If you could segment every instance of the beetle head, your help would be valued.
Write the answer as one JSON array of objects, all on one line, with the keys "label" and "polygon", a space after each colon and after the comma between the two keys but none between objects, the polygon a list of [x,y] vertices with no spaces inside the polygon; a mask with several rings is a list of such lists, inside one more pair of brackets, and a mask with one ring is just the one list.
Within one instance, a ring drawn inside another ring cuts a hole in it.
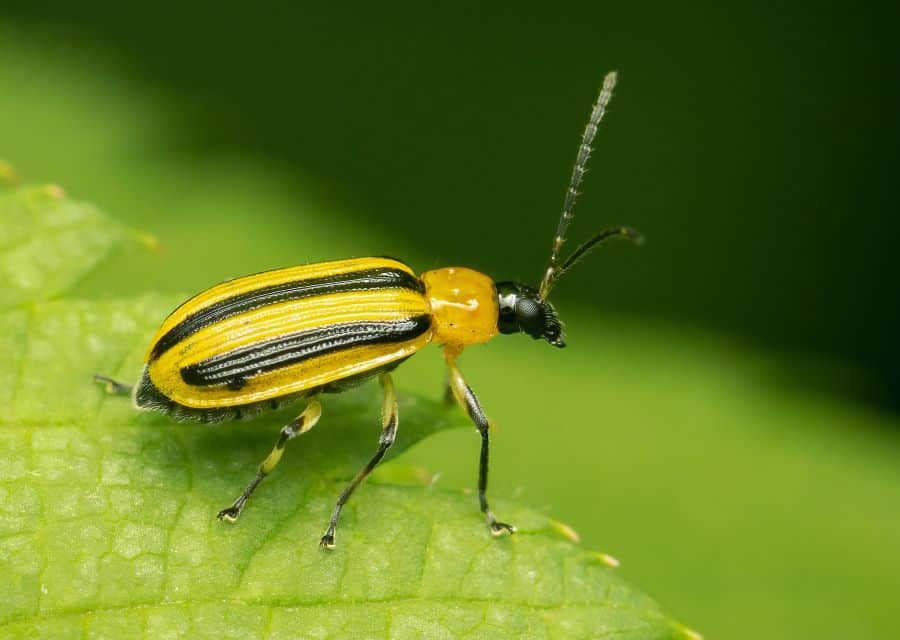
[{"label": "beetle head", "polygon": [[507,334],[520,332],[528,334],[534,339],[545,339],[552,345],[561,348],[565,346],[562,324],[552,304],[540,297],[538,290],[530,286],[514,282],[501,282],[496,284],[498,292],[499,304],[498,329],[500,333]]}]

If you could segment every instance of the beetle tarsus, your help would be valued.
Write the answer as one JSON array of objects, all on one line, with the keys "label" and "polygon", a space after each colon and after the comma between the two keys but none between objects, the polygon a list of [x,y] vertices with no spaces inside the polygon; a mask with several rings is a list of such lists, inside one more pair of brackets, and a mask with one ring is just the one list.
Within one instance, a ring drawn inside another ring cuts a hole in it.
[{"label": "beetle tarsus", "polygon": [[250,484],[231,506],[222,510],[217,514],[217,518],[222,521],[226,521],[230,523],[235,523],[240,516],[248,500],[254,491],[266,474],[260,470]]},{"label": "beetle tarsus", "polygon": [[335,549],[334,532],[333,528],[329,528],[325,535],[322,536],[319,543],[320,548],[328,550]]},{"label": "beetle tarsus", "polygon": [[243,506],[234,505],[222,510],[217,514],[217,518],[221,521],[232,523],[236,522],[242,512]]},{"label": "beetle tarsus", "polygon": [[511,535],[516,532],[516,527],[510,524],[493,520],[488,523],[493,536],[498,537],[507,533]]}]

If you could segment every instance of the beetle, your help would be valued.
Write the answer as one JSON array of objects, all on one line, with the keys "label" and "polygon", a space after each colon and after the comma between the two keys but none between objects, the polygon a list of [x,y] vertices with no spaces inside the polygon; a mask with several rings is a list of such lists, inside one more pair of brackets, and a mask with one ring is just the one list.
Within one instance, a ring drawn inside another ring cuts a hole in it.
[{"label": "beetle", "polygon": [[345,503],[381,460],[394,441],[398,430],[397,396],[390,371],[432,341],[441,346],[449,370],[448,385],[454,399],[469,416],[481,437],[478,484],[479,505],[493,535],[515,532],[515,527],[494,517],[487,499],[490,420],[456,363],[465,347],[486,342],[499,334],[523,333],[559,348],[566,346],[562,323],[548,297],[560,277],[593,248],[613,236],[640,241],[640,235],[628,226],[603,230],[578,247],[565,261],[559,258],[597,128],[606,111],[617,79],[616,71],[606,75],[582,137],[547,266],[538,288],[517,282],[497,282],[482,273],[463,267],[440,268],[418,275],[400,260],[377,257],[346,259],[273,270],[227,281],[201,292],[174,310],[164,321],[148,348],[139,382],[131,387],[98,374],[95,379],[113,393],[129,393],[136,409],[164,412],[177,421],[218,422],[245,418],[302,398],[307,401],[302,413],[281,429],[276,443],[238,499],[217,514],[220,520],[236,522],[259,483],[276,468],[289,441],[314,427],[322,414],[319,394],[340,392],[378,376],[384,393],[381,431],[375,453],[340,494],[319,545],[333,549],[338,518]]}]

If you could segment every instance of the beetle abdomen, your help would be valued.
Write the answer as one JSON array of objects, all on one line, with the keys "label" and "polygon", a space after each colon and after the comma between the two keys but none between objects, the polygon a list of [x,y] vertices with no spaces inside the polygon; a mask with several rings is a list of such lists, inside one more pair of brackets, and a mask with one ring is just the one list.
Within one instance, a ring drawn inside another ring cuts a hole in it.
[{"label": "beetle abdomen", "polygon": [[214,423],[251,418],[264,411],[277,410],[292,403],[310,394],[304,392],[237,406],[229,406],[201,408],[190,407],[176,402],[162,392],[151,380],[146,365],[140,379],[134,387],[133,396],[133,405],[142,410],[162,412],[177,422],[193,422]]},{"label": "beetle abdomen", "polygon": [[226,282],[201,293],[179,307],[164,322],[147,352],[145,373],[135,392],[135,404],[140,408],[165,411],[183,419],[228,419],[324,389],[337,388],[340,381],[373,373],[414,353],[430,340],[432,319],[429,304],[423,293],[424,285],[404,263],[386,258],[366,258],[315,264],[268,272]]}]

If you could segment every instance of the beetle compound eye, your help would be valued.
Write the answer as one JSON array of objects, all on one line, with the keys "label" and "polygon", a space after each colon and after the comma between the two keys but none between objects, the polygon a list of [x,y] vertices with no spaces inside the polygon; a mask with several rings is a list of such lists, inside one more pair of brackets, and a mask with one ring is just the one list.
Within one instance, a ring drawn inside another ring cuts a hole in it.
[{"label": "beetle compound eye", "polygon": [[541,337],[543,333],[544,323],[544,315],[542,307],[535,301],[528,298],[520,298],[516,304],[516,316],[521,330],[535,338]]},{"label": "beetle compound eye", "polygon": [[541,314],[541,309],[539,304],[528,298],[521,298],[517,300],[516,307],[516,313],[521,319],[536,318]]}]

